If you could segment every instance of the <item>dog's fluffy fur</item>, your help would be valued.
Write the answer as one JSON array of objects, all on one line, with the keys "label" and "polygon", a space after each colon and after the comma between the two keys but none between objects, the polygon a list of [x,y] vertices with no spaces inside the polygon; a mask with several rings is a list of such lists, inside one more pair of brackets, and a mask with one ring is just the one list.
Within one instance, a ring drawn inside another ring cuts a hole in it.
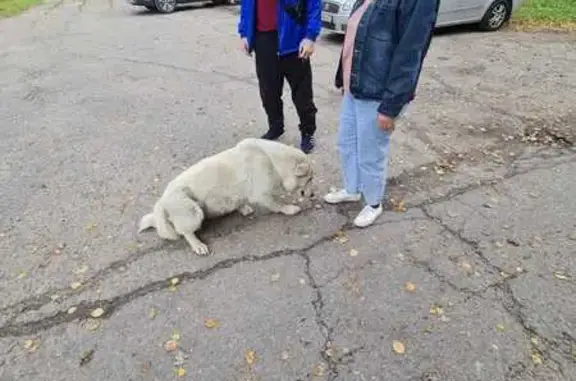
[{"label": "dog's fluffy fur", "polygon": [[209,248],[195,234],[205,218],[212,218],[238,211],[245,216],[253,212],[251,205],[258,205],[278,214],[293,215],[301,211],[299,206],[278,202],[276,197],[284,193],[298,191],[303,195],[310,196],[310,186],[314,173],[309,157],[298,149],[281,143],[252,138],[247,138],[232,148],[199,161],[170,182],[161,197],[156,203],[152,212],[142,217],[139,226],[139,232],[154,227],[161,238],[169,240],[177,240],[181,235],[185,238],[194,252],[200,255],[210,254]]}]

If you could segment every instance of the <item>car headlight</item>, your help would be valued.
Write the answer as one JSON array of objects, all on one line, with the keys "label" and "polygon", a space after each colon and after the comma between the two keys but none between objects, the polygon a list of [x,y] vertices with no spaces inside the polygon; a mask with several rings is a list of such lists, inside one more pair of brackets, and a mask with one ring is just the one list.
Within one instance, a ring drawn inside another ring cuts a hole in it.
[{"label": "car headlight", "polygon": [[342,5],[341,11],[347,12],[351,10],[355,2],[355,0],[346,0]]}]

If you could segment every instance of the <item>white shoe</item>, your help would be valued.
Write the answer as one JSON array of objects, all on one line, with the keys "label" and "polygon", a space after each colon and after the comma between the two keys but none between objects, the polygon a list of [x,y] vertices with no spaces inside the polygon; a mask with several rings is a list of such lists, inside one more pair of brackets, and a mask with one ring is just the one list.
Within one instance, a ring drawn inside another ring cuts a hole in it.
[{"label": "white shoe", "polygon": [[324,201],[330,204],[337,204],[345,202],[358,202],[361,198],[361,194],[352,194],[348,193],[345,189],[340,189],[342,190],[333,191],[329,193],[324,196]]},{"label": "white shoe", "polygon": [[382,214],[383,210],[382,205],[379,205],[378,208],[374,208],[370,205],[366,205],[357,216],[354,221],[354,225],[361,228],[369,226],[373,224],[378,217]]}]

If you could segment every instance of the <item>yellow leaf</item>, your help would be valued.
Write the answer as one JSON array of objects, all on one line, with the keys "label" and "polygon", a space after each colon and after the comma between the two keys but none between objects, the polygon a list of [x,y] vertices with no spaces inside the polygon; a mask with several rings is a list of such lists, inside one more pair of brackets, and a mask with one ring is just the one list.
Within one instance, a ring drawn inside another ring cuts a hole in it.
[{"label": "yellow leaf", "polygon": [[358,251],[355,249],[351,249],[349,253],[349,254],[351,257],[355,257],[358,256]]},{"label": "yellow leaf", "polygon": [[150,320],[153,320],[158,314],[158,310],[154,308],[152,308],[149,313],[148,316]]},{"label": "yellow leaf", "polygon": [[539,343],[539,339],[536,337],[532,337],[531,339],[531,343],[534,345],[538,345]]},{"label": "yellow leaf", "polygon": [[178,331],[176,330],[175,330],[172,335],[172,340],[176,341],[180,340],[180,336],[181,337]]},{"label": "yellow leaf", "polygon": [[78,307],[72,306],[74,307],[70,307],[67,312],[69,314],[74,314],[76,312],[77,308]]},{"label": "yellow leaf", "polygon": [[442,307],[434,304],[430,306],[430,314],[435,315],[433,316],[438,316],[444,313]]},{"label": "yellow leaf", "polygon": [[100,320],[90,318],[86,320],[86,324],[85,326],[88,331],[96,331],[100,326],[101,325]]},{"label": "yellow leaf", "polygon": [[214,329],[219,327],[220,325],[219,321],[216,319],[210,318],[205,320],[205,327],[209,329]]},{"label": "yellow leaf", "polygon": [[27,276],[27,272],[23,271],[20,271],[17,277],[18,279],[22,279],[26,277]]},{"label": "yellow leaf", "polygon": [[315,377],[320,377],[324,376],[325,372],[325,368],[324,364],[318,364],[313,367],[312,374]]},{"label": "yellow leaf", "polygon": [[559,272],[555,272],[554,274],[554,278],[555,277],[560,280],[567,280],[570,278],[564,274]]},{"label": "yellow leaf", "polygon": [[251,349],[249,349],[245,351],[245,360],[248,365],[253,365],[257,360],[257,356],[255,351]]},{"label": "yellow leaf", "polygon": [[339,231],[335,234],[334,239],[337,243],[343,244],[348,242],[349,240],[349,239],[343,231]]},{"label": "yellow leaf", "polygon": [[170,282],[172,286],[174,286],[178,285],[180,281],[179,278],[175,277],[171,279]]},{"label": "yellow leaf", "polygon": [[180,367],[176,369],[176,375],[179,377],[184,377],[186,373],[185,369],[181,367]]},{"label": "yellow leaf", "polygon": [[177,349],[177,342],[174,340],[169,340],[164,344],[164,348],[167,352],[171,352]]},{"label": "yellow leaf", "polygon": [[413,292],[417,291],[416,290],[416,285],[414,283],[410,282],[406,282],[404,287],[406,291]]},{"label": "yellow leaf", "polygon": [[89,231],[93,231],[95,230],[97,226],[96,223],[91,223],[87,225],[86,230]]},{"label": "yellow leaf", "polygon": [[402,342],[398,341],[394,340],[396,341],[393,341],[393,349],[395,353],[400,354],[404,354],[405,352],[405,346]]},{"label": "yellow leaf", "polygon": [[78,267],[74,270],[75,275],[76,274],[81,274],[87,271],[88,270],[88,266],[87,265],[83,265]]},{"label": "yellow leaf", "polygon": [[100,308],[96,308],[90,313],[91,317],[96,318],[97,318],[101,317],[104,313],[105,312],[104,309]]},{"label": "yellow leaf", "polygon": [[30,340],[30,339],[24,341],[23,346],[28,352],[29,353],[34,353],[37,349],[40,343],[39,340]]},{"label": "yellow leaf", "polygon": [[177,287],[172,285],[168,287],[169,291],[174,292],[177,290]]},{"label": "yellow leaf", "polygon": [[543,364],[543,360],[541,356],[538,352],[534,351],[533,353],[532,351],[531,357],[532,361],[535,365],[539,365]]},{"label": "yellow leaf", "polygon": [[82,283],[80,282],[74,282],[72,283],[71,283],[70,287],[74,290],[75,290],[79,289],[82,285]]},{"label": "yellow leaf", "polygon": [[505,330],[505,329],[504,325],[500,324],[499,323],[496,327],[497,331],[502,332],[506,331]]}]

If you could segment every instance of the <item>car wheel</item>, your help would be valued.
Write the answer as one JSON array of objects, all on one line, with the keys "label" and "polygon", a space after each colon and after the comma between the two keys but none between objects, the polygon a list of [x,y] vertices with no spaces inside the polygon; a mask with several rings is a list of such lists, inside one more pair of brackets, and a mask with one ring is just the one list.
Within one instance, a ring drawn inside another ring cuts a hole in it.
[{"label": "car wheel", "polygon": [[508,0],[496,0],[491,4],[479,25],[480,29],[486,31],[495,31],[500,29],[510,18],[512,9],[511,2]]},{"label": "car wheel", "polygon": [[155,0],[155,4],[158,11],[162,13],[171,13],[175,11],[177,2],[176,0]]}]

